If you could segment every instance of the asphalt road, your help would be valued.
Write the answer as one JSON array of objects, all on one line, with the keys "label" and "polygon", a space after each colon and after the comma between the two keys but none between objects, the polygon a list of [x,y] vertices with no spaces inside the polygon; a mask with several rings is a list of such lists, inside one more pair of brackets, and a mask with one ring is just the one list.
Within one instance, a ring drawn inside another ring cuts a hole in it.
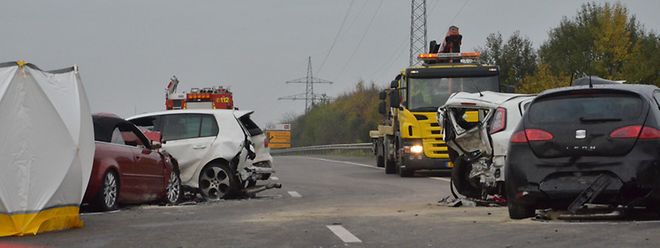
[{"label": "asphalt road", "polygon": [[10,244],[55,247],[443,247],[660,247],[660,221],[633,221],[567,222],[560,221],[542,222],[529,219],[515,221],[508,218],[506,207],[466,207],[454,208],[437,205],[437,201],[449,194],[449,180],[436,173],[425,173],[412,178],[403,178],[393,175],[385,175],[383,170],[372,166],[374,161],[368,158],[315,157],[288,156],[275,158],[277,182],[283,183],[283,188],[266,191],[251,199],[222,201],[185,206],[132,206],[116,212],[84,214],[85,228],[42,234],[36,236],[1,238],[0,246]]}]

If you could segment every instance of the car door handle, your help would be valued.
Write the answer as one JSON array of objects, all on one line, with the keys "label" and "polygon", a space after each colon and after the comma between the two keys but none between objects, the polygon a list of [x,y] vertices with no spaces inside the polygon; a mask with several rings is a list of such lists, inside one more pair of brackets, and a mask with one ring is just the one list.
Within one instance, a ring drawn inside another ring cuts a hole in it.
[{"label": "car door handle", "polygon": [[201,149],[205,149],[206,147],[206,145],[196,145],[191,148],[198,150]]}]

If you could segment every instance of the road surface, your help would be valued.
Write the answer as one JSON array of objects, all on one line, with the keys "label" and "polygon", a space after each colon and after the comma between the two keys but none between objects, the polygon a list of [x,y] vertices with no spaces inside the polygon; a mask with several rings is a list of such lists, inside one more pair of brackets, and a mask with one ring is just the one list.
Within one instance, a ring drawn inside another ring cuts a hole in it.
[{"label": "road surface", "polygon": [[374,161],[370,158],[280,156],[275,158],[276,173],[272,181],[282,183],[284,187],[259,193],[256,199],[230,200],[182,206],[133,206],[109,213],[95,213],[83,214],[84,228],[24,237],[0,238],[0,246],[8,244],[53,247],[358,247],[660,247],[660,221],[611,221],[570,223],[561,221],[544,222],[532,220],[509,220],[506,207],[465,207],[455,208],[437,205],[438,200],[449,195],[449,180],[441,173],[424,173],[412,178],[401,178],[395,175],[386,175],[382,169],[373,167]]}]

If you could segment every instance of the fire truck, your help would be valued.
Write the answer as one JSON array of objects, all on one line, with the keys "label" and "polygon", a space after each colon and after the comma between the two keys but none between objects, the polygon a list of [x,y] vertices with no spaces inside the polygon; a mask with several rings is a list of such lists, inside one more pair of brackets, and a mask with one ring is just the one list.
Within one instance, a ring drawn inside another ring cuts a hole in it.
[{"label": "fire truck", "polygon": [[165,105],[167,110],[186,109],[234,109],[233,98],[233,94],[229,89],[222,86],[202,88],[193,88],[188,92],[178,92],[177,89],[179,81],[174,75],[169,82],[167,88]]}]

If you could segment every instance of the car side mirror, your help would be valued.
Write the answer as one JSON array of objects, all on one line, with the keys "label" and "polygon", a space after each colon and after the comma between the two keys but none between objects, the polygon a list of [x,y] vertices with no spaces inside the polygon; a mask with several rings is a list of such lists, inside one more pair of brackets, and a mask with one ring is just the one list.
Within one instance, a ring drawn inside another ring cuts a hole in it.
[{"label": "car side mirror", "polygon": [[378,112],[382,115],[385,115],[386,113],[386,108],[384,100],[383,102],[382,100],[379,104],[378,108]]},{"label": "car side mirror", "polygon": [[158,141],[151,141],[151,146],[153,150],[162,148],[162,144]]}]

